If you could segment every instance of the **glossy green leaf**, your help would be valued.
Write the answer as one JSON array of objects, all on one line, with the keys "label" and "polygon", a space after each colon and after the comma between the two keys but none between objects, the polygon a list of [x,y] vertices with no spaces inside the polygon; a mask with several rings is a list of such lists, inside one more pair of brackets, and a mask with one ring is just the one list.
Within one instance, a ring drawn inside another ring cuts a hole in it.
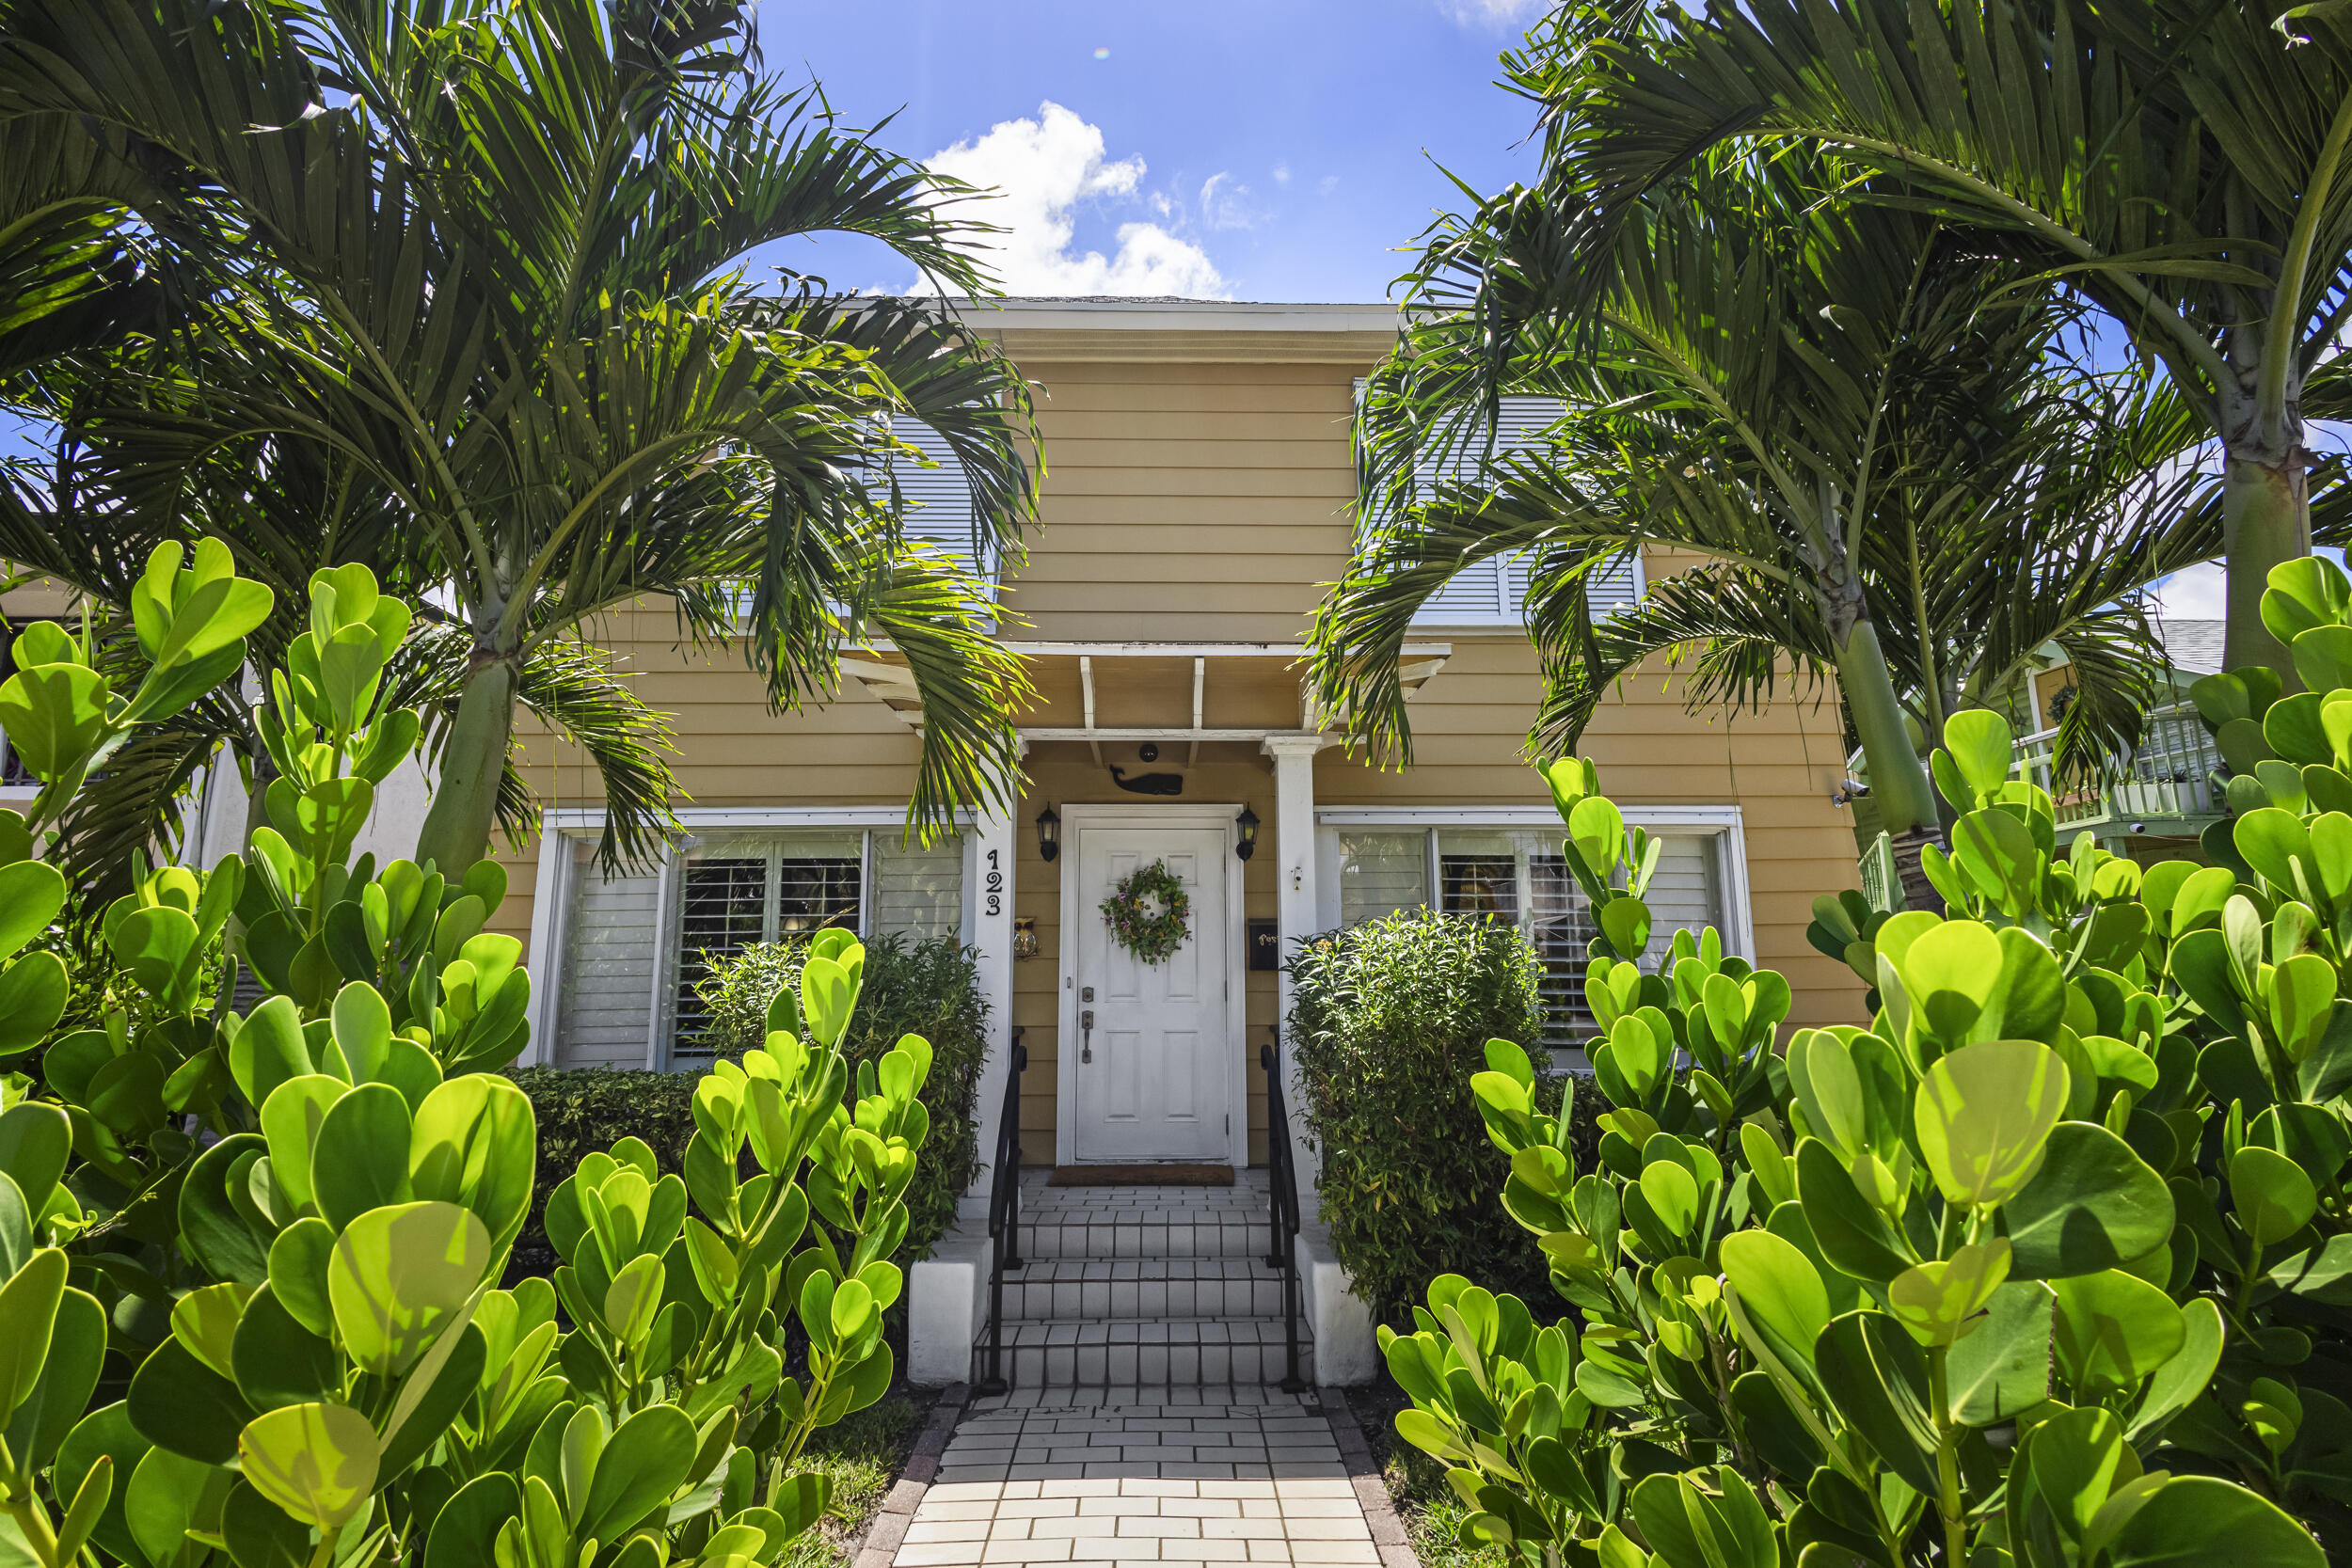
[{"label": "glossy green leaf", "polygon": [[215,1528],[220,1512],[237,1478],[232,1471],[159,1448],[145,1454],[129,1473],[124,1504],[124,1521],[130,1536],[150,1563],[160,1564],[179,1563],[186,1531],[192,1528]]},{"label": "glossy green leaf", "polygon": [[2113,1133],[2092,1123],[2062,1122],[2050,1133],[2042,1164],[2024,1189],[2001,1207],[2003,1226],[2013,1251],[2011,1277],[2051,1279],[2098,1272],[2146,1255],[2169,1238],[2174,1221],[2172,1198],[2162,1179]]},{"label": "glossy green leaf", "polygon": [[1999,1039],[1970,1045],[1944,1055],[1929,1066],[1915,1102],[1914,1121],[1921,1155],[1947,1201],[1973,1206],[1999,1205],[2023,1188],[2040,1166],[2047,1138],[2067,1105],[2069,1072],[2057,1052],[2033,1040]]},{"label": "glossy green leaf", "polygon": [[2055,1297],[2049,1288],[2036,1281],[2004,1283],[1992,1293],[1983,1322],[1950,1346],[1947,1355],[1947,1388],[1952,1420],[1972,1427],[1995,1427],[2048,1398]]},{"label": "glossy green leaf", "polygon": [[408,1176],[411,1119],[406,1101],[397,1089],[380,1083],[356,1086],[328,1108],[321,1124],[312,1162],[313,1196],[323,1216],[340,1230],[346,1230],[358,1216],[370,1211],[406,1202],[412,1197]]},{"label": "glossy green leaf", "polygon": [[2164,1291],[2122,1271],[2112,1269],[2054,1281],[2058,1300],[2055,1344],[2060,1372],[2074,1390],[2079,1402],[2090,1402],[2133,1388],[2179,1353],[2186,1340],[2186,1326],[2180,1309]]},{"label": "glossy green leaf", "polygon": [[2271,1149],[2254,1145],[2241,1148],[2228,1164],[2228,1181],[2238,1220],[2259,1245],[2266,1246],[2290,1237],[2309,1223],[2317,1207],[2318,1194],[2311,1178],[2298,1164]]},{"label": "glossy green leaf", "polygon": [[1949,1346],[1987,1306],[2007,1278],[2011,1258],[2008,1242],[1997,1238],[1986,1243],[1961,1246],[1947,1259],[1925,1261],[1898,1275],[1887,1287],[1890,1311],[1922,1345]]},{"label": "glossy green leaf", "polygon": [[0,1419],[5,1419],[29,1398],[40,1377],[65,1288],[68,1269],[65,1252],[54,1247],[38,1250],[0,1287]]},{"label": "glossy green leaf", "polygon": [[19,1052],[39,1043],[61,1020],[71,993],[71,980],[62,959],[56,953],[37,952],[21,955],[0,972],[0,1053]]},{"label": "glossy green leaf", "polygon": [[1889,1316],[1865,1309],[1833,1320],[1816,1345],[1815,1365],[1831,1406],[1873,1448],[1886,1466],[1915,1488],[1931,1493],[1935,1486],[1936,1436],[1929,1403],[1930,1380],[1926,1361],[1917,1344]]},{"label": "glossy green leaf", "polygon": [[68,891],[64,876],[55,865],[40,861],[19,860],[0,865],[0,958],[14,955],[53,923],[64,908]]},{"label": "glossy green leaf", "polygon": [[381,1450],[375,1433],[364,1415],[341,1403],[310,1403],[284,1407],[258,1417],[245,1428],[239,1443],[243,1473],[257,1491],[293,1518],[324,1529],[337,1529],[366,1508],[374,1488]]},{"label": "glossy green leaf", "polygon": [[246,1303],[234,1330],[231,1347],[231,1373],[241,1395],[255,1411],[265,1412],[287,1406],[337,1399],[341,1396],[344,1367],[333,1342],[305,1325],[278,1296],[274,1287],[264,1286]]},{"label": "glossy green leaf", "polygon": [[2323,1568],[2328,1555],[2303,1527],[2279,1508],[2247,1489],[2211,1477],[2185,1476],[2165,1482],[2114,1529],[2103,1560],[2107,1568],[2205,1568],[2223,1561],[2245,1568]]},{"label": "glossy green leaf", "polygon": [[248,1103],[258,1108],[264,1105],[277,1087],[286,1080],[318,1071],[303,1035],[299,1012],[291,997],[275,996],[261,1004],[244,1022],[229,1050],[230,1072]]},{"label": "glossy green leaf", "polygon": [[39,1376],[6,1422],[5,1438],[11,1460],[26,1474],[46,1469],[72,1431],[82,1418],[100,1378],[107,1344],[108,1323],[104,1310],[94,1297],[70,1286],[61,1292]]},{"label": "glossy green leaf", "polygon": [[207,1368],[175,1338],[166,1338],[140,1365],[131,1380],[126,1403],[131,1421],[151,1443],[209,1465],[228,1465],[235,1459],[237,1434],[255,1414],[230,1381]]},{"label": "glossy green leaf", "polygon": [[222,1377],[233,1377],[232,1346],[239,1321],[252,1289],[234,1282],[224,1282],[193,1290],[175,1303],[169,1315],[174,1338],[206,1367]]},{"label": "glossy green leaf", "polygon": [[473,1074],[447,1081],[431,1091],[417,1111],[411,1133],[409,1160],[411,1184],[416,1197],[459,1204],[472,1210],[483,1222],[497,1249],[510,1244],[529,1213],[536,1152],[536,1125],[530,1099],[510,1080],[494,1074]]},{"label": "glossy green leaf", "polygon": [[1792,1369],[1810,1369],[1816,1342],[1831,1319],[1828,1293],[1811,1260],[1797,1246],[1766,1230],[1737,1231],[1720,1243],[1720,1262],[1749,1327],[1764,1339],[1766,1348]]},{"label": "glossy green leaf", "polygon": [[466,1209],[441,1202],[416,1202],[371,1210],[351,1223],[338,1238],[328,1269],[328,1290],[335,1321],[347,1354],[363,1368],[379,1375],[400,1375],[415,1364],[443,1328],[466,1308],[494,1260],[489,1238],[480,1220]]},{"label": "glossy green leaf", "polygon": [[24,1100],[0,1114],[0,1173],[10,1177],[33,1212],[45,1210],[50,1196],[64,1174],[71,1148],[72,1124],[68,1115],[57,1105]]}]

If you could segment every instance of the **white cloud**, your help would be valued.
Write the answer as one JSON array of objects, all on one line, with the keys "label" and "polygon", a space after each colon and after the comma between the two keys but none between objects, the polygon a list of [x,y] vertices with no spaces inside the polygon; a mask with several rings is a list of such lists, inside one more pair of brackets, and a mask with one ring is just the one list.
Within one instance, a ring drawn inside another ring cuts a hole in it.
[{"label": "white cloud", "polygon": [[[1006,231],[984,238],[999,286],[1015,295],[1168,295],[1225,298],[1229,287],[1203,248],[1152,222],[1129,222],[1117,228],[1115,254],[1073,248],[1076,212],[1080,202],[1138,198],[1147,165],[1140,156],[1107,162],[1102,131],[1061,104],[1043,102],[1037,119],[1004,120],[975,140],[956,143],[928,160],[932,168],[997,193],[964,209],[969,216],[997,225]],[[1171,205],[1156,194],[1147,198],[1153,212],[1168,216]]]},{"label": "white cloud", "polygon": [[1278,164],[1271,171],[1273,179],[1278,185],[1287,185],[1291,178],[1291,171],[1287,164]]},{"label": "white cloud", "polygon": [[1438,0],[1439,8],[1459,24],[1483,27],[1519,26],[1527,19],[1548,8],[1552,0]]},{"label": "white cloud", "polygon": [[1205,180],[1199,199],[1202,223],[1212,230],[1248,229],[1262,216],[1248,186],[1236,182],[1229,172],[1220,171]]},{"label": "white cloud", "polygon": [[2149,594],[2149,608],[2155,615],[2167,620],[2219,620],[2225,618],[2225,571],[2218,562],[2209,562],[2187,568],[2161,579]]},{"label": "white cloud", "polygon": [[1332,195],[1339,187],[1342,178],[1336,174],[1330,174],[1323,177],[1318,182],[1318,194],[1327,198]]}]

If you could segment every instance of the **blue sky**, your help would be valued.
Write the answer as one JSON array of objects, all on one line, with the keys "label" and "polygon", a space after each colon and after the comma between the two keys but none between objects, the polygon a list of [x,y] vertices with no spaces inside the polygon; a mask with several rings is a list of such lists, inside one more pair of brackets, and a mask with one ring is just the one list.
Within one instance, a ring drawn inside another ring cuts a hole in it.
[{"label": "blue sky", "polygon": [[[1529,0],[1277,0],[1109,4],[1037,0],[986,7],[923,0],[869,0],[853,8],[766,2],[759,21],[769,71],[792,80],[813,73],[848,123],[867,124],[896,111],[882,143],[1005,192],[982,211],[1011,229],[996,260],[1010,293],[1163,293],[1251,300],[1357,301],[1381,298],[1435,210],[1460,204],[1439,164],[1484,192],[1533,171],[1532,106],[1494,86],[1497,55],[1542,8]],[[906,290],[913,271],[876,245],[837,241],[787,248],[776,260],[821,272],[834,286]]]}]

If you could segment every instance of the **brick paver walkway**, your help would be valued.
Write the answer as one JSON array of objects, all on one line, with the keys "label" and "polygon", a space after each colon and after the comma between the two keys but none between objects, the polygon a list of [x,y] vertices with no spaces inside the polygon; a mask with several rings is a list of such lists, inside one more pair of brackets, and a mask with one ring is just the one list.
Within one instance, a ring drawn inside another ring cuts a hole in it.
[{"label": "brick paver walkway", "polygon": [[968,1565],[1208,1562],[1339,1564],[1375,1568],[1382,1560],[1327,1421],[1310,1400],[1265,1386],[1031,1389],[1003,1399],[976,1401],[956,1431],[894,1557],[895,1568],[964,1568]]}]

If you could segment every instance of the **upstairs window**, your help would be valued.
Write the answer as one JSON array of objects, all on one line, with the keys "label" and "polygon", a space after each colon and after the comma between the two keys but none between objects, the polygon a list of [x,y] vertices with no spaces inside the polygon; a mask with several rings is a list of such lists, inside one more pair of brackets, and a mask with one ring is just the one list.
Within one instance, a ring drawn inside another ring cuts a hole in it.
[{"label": "upstairs window", "polygon": [[[968,478],[947,439],[928,424],[901,416],[893,418],[893,436],[938,466],[928,467],[900,454],[890,468],[907,506],[902,522],[905,536],[947,553],[964,569],[993,582],[996,564],[993,550],[975,554],[975,508]],[[886,496],[887,480],[877,480],[878,492]]]},{"label": "upstairs window", "polygon": [[[1484,560],[1464,569],[1424,602],[1413,624],[1422,627],[1521,627],[1533,561],[1526,551]],[[1494,458],[1539,446],[1544,430],[1561,417],[1565,406],[1559,399],[1512,395],[1502,400],[1492,449]],[[1634,602],[1643,591],[1638,559],[1629,554],[1592,576],[1589,589],[1593,614],[1597,618]],[[1424,498],[1443,480],[1473,478],[1487,455],[1483,440],[1441,459],[1435,453],[1424,453],[1416,466],[1415,490]],[[1367,531],[1377,525],[1377,515],[1366,515],[1362,527]],[[1359,380],[1356,388],[1359,400],[1365,385]]]}]

